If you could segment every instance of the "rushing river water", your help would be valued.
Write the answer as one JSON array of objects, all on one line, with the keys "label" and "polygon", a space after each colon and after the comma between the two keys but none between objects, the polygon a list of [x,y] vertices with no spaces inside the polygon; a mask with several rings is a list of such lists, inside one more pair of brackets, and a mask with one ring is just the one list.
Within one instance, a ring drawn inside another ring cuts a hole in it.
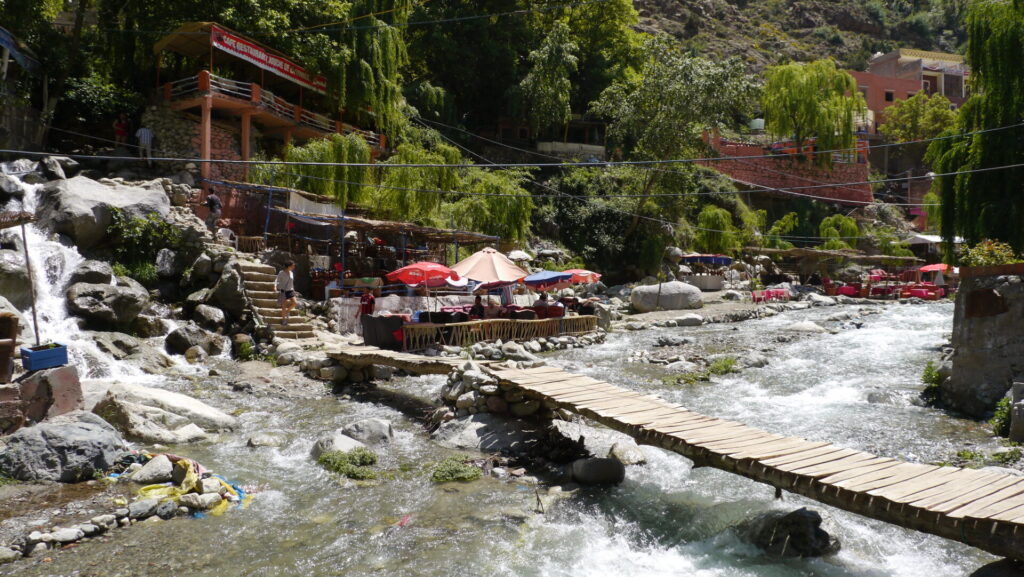
[{"label": "rushing river water", "polygon": [[[194,395],[240,416],[241,428],[210,444],[172,448],[239,482],[260,487],[250,507],[221,517],[142,524],[52,555],[52,563],[32,558],[4,569],[19,575],[304,575],[310,577],[342,575],[432,576],[452,575],[601,576],[607,575],[684,576],[962,576],[993,559],[985,553],[953,542],[865,519],[791,494],[777,502],[770,487],[712,469],[692,470],[686,458],[644,446],[649,463],[628,468],[626,483],[613,488],[584,490],[535,512],[538,495],[547,489],[491,479],[468,484],[432,485],[423,466],[450,453],[433,443],[418,423],[389,406],[334,398],[285,398],[234,393],[224,380],[170,376],[155,384]],[[996,446],[980,425],[913,404],[924,364],[935,357],[951,327],[952,305],[891,306],[863,318],[863,328],[781,340],[779,328],[802,319],[822,321],[846,309],[813,309],[740,324],[613,333],[604,345],[550,355],[550,362],[624,386],[655,393],[707,414],[737,420],[777,433],[799,436],[915,461],[941,461],[969,442],[990,449]],[[382,452],[382,466],[398,471],[394,479],[364,486],[344,482],[315,465],[307,455],[316,436],[368,415],[388,419],[396,426],[396,440]],[[738,538],[731,528],[767,510],[812,507],[825,516],[825,528],[842,542],[841,553],[826,559],[783,560],[770,557]],[[651,350],[659,334],[693,335],[707,352],[761,350],[771,364],[695,385],[665,385],[663,367],[624,362],[632,350]],[[400,378],[382,387],[428,399],[436,397],[443,377]],[[253,433],[278,430],[288,439],[280,448],[249,449],[244,443]]]}]

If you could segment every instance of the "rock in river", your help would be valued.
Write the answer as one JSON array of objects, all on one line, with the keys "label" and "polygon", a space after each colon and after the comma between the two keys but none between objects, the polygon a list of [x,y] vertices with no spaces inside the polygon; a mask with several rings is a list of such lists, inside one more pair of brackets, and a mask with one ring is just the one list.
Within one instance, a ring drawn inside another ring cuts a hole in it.
[{"label": "rock in river", "polygon": [[658,310],[674,310],[695,309],[703,307],[703,299],[700,289],[692,285],[677,281],[666,283],[635,287],[630,296],[630,300],[634,309],[642,313]]},{"label": "rock in river", "polygon": [[757,546],[771,554],[782,557],[818,557],[839,551],[839,543],[820,527],[823,518],[817,512],[803,508],[788,513],[784,511],[773,511],[760,516],[744,524],[739,528],[739,532]]},{"label": "rock in river", "polygon": [[21,429],[5,439],[6,445],[0,454],[0,472],[9,477],[26,481],[48,481],[75,482],[92,479],[94,474],[111,468],[126,452],[124,441],[115,429],[96,415],[83,412],[77,412],[49,419],[34,426]]},{"label": "rock in river", "polygon": [[344,435],[362,442],[373,444],[380,443],[390,443],[394,436],[391,423],[382,419],[370,418],[354,422],[344,427],[342,431]]}]

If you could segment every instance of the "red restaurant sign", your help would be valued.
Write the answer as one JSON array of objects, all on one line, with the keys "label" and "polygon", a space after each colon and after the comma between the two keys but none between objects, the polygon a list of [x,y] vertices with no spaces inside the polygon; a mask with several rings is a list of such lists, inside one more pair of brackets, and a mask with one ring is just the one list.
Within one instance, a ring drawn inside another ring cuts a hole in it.
[{"label": "red restaurant sign", "polygon": [[313,90],[322,94],[326,94],[327,82],[324,76],[312,76],[308,71],[287,59],[268,52],[261,47],[245,39],[235,35],[217,26],[212,26],[211,31],[211,42],[214,47],[309,89]]}]

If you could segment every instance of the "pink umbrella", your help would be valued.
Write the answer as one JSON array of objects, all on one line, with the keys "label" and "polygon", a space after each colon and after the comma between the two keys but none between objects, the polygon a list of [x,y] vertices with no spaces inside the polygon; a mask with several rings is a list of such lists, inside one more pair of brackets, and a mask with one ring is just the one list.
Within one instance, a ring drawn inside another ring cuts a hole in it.
[{"label": "pink umbrella", "polygon": [[386,278],[390,281],[395,282],[395,281],[414,286],[424,283],[433,284],[438,284],[431,281],[442,281],[450,278],[456,281],[460,280],[459,275],[448,267],[438,263],[424,261],[411,264],[386,274]]},{"label": "pink umbrella", "polygon": [[949,265],[942,263],[938,263],[936,264],[926,265],[919,268],[920,272],[936,272],[938,271],[945,272],[949,269]]},{"label": "pink umbrella", "polygon": [[569,269],[562,272],[572,274],[570,281],[573,284],[591,284],[597,282],[601,279],[602,275],[599,273],[583,269]]}]

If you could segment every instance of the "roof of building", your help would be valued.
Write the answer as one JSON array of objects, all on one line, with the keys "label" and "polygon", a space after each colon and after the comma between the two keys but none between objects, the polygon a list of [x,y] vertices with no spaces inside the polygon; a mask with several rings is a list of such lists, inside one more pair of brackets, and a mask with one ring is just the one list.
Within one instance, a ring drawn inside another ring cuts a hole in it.
[{"label": "roof of building", "polygon": [[907,48],[899,48],[898,52],[901,58],[912,58],[926,60],[933,60],[954,63],[965,63],[965,58],[961,55]]}]

